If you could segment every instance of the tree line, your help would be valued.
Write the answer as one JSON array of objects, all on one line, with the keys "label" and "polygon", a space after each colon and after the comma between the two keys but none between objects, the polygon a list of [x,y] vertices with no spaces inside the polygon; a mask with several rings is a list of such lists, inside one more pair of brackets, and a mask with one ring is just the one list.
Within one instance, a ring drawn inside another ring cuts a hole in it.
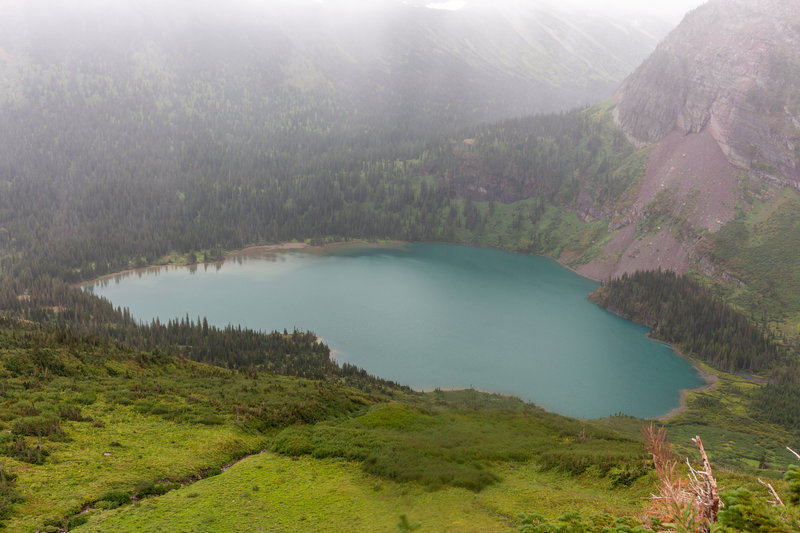
[{"label": "tree line", "polygon": [[220,328],[209,325],[206,319],[185,317],[162,322],[156,319],[149,323],[141,324],[134,320],[127,309],[116,308],[105,299],[74,287],[57,278],[40,277],[23,290],[20,280],[5,279],[0,284],[0,308],[8,315],[48,326],[59,332],[57,339],[60,344],[71,346],[88,338],[107,344],[113,342],[144,352],[182,357],[235,370],[256,370],[282,375],[318,379],[343,379],[350,384],[364,388],[376,387],[391,389],[401,388],[399,384],[370,375],[364,370],[348,363],[341,364],[331,359],[329,347],[319,341],[313,333],[300,331],[264,332],[230,325]]},{"label": "tree line", "polygon": [[626,274],[602,284],[590,297],[591,301],[625,318],[642,323],[651,328],[653,337],[676,345],[687,354],[720,369],[730,372],[752,372],[765,371],[784,361],[785,351],[767,330],[730,306],[697,282],[684,275],[678,275],[671,271],[649,270]]}]

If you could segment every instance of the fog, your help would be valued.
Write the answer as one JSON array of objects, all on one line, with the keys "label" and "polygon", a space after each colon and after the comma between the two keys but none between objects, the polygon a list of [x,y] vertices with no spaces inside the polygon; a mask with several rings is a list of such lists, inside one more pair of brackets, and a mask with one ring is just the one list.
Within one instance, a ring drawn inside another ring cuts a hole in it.
[{"label": "fog", "polygon": [[[532,1],[518,0],[446,0],[431,2],[408,0],[407,4],[422,6],[428,8],[455,11],[471,7],[476,5],[493,6],[513,4],[534,8],[538,6],[547,6],[561,9],[565,11],[600,12],[618,14],[627,14],[633,16],[658,16],[677,23],[687,12],[704,3],[707,0],[653,0],[645,2],[638,0],[607,0],[603,1],[591,0],[563,0],[556,2],[545,0]],[[339,0],[322,0],[321,1],[336,2]]]},{"label": "fog", "polygon": [[[677,0],[657,2],[566,0],[73,0],[0,0],[0,105],[29,106],[31,113],[45,113],[45,109],[67,109],[59,96],[79,89],[82,105],[119,107],[119,94],[130,94],[130,102],[154,102],[163,113],[197,113],[199,94],[215,106],[222,101],[245,122],[260,108],[265,120],[293,121],[281,115],[291,108],[315,117],[331,115],[333,124],[352,119],[374,125],[388,122],[419,135],[431,136],[463,125],[591,105],[607,98],[699,0]],[[38,89],[46,85],[53,88],[46,96]]]},{"label": "fog", "polygon": [[[0,46],[8,46],[21,39],[80,39],[92,34],[103,37],[111,47],[123,39],[147,30],[163,31],[186,30],[201,35],[206,29],[236,26],[275,28],[280,32],[302,40],[307,32],[332,31],[340,34],[369,36],[380,41],[387,27],[414,23],[423,17],[438,16],[435,23],[440,26],[456,26],[467,17],[502,16],[515,23],[531,27],[547,16],[558,15],[569,28],[561,28],[559,36],[571,38],[566,32],[584,33],[587,22],[606,25],[610,34],[613,25],[624,24],[645,33],[652,39],[651,48],[679,23],[686,12],[702,4],[703,0],[662,0],[643,2],[636,0],[416,0],[97,0],[0,0]],[[483,26],[473,21],[469,30],[492,33],[491,19]],[[602,30],[594,29],[593,33],[603,34]]]},{"label": "fog", "polygon": [[[354,16],[381,11],[389,12],[401,6],[415,8],[454,12],[481,9],[501,10],[511,8],[528,12],[540,9],[556,10],[568,13],[600,13],[616,16],[649,19],[660,18],[674,25],[678,23],[685,13],[702,4],[706,0],[653,0],[646,2],[637,0],[462,0],[226,0],[73,0],[66,2],[59,0],[0,0],[0,13],[6,17],[22,12],[39,14],[45,17],[48,12],[79,14],[84,13],[135,18],[140,15],[201,13],[215,17],[218,22],[223,22],[233,17],[246,17],[306,11],[315,8],[328,12],[336,12],[345,16]],[[64,22],[69,23],[69,16]]]}]

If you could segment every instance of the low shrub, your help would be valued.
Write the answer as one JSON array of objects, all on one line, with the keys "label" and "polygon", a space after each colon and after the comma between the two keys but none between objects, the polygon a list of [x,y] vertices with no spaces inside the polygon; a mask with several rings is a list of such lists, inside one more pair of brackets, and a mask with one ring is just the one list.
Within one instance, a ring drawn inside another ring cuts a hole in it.
[{"label": "low shrub", "polygon": [[220,425],[225,423],[226,419],[222,416],[217,414],[211,413],[201,413],[192,418],[192,422],[207,425]]},{"label": "low shrub", "polygon": [[181,484],[167,481],[149,481],[140,483],[134,488],[134,495],[138,498],[145,498],[149,496],[157,496],[165,494],[170,491],[179,488]]},{"label": "low shrub", "polygon": [[67,530],[71,530],[76,528],[87,523],[89,519],[88,515],[84,514],[81,514],[70,517],[67,522]]},{"label": "low shrub", "polygon": [[28,417],[22,417],[14,421],[12,428],[12,432],[17,435],[37,436],[38,437],[53,435],[63,435],[63,430],[61,427],[59,417],[31,416]]},{"label": "low shrub", "polygon": [[611,486],[614,488],[618,487],[629,486],[635,481],[647,473],[647,469],[642,465],[633,466],[629,465],[627,465],[620,467],[612,467],[607,474],[611,482]]},{"label": "low shrub", "polygon": [[80,422],[85,420],[83,416],[79,407],[71,404],[61,403],[57,407],[58,416],[62,419]]},{"label": "low shrub", "polygon": [[287,428],[281,432],[274,440],[270,447],[270,451],[291,456],[309,455],[314,451],[315,446],[311,439],[313,428],[305,426]]},{"label": "low shrub", "polygon": [[12,410],[19,416],[26,417],[36,416],[40,414],[40,409],[34,406],[32,402],[25,400],[17,402],[12,406]]},{"label": "low shrub", "polygon": [[434,489],[446,486],[460,487],[477,492],[499,481],[499,476],[492,472],[484,469],[482,464],[476,460],[470,463],[455,463],[441,457],[430,457],[418,454],[408,450],[398,449],[383,449],[365,459],[362,469],[371,474],[399,482],[406,482],[413,481]]},{"label": "low shrub", "polygon": [[75,398],[75,402],[84,405],[90,405],[95,403],[97,399],[96,393],[93,391],[85,391],[78,394]]},{"label": "low shrub", "polygon": [[567,512],[551,522],[542,515],[537,513],[526,513],[518,515],[518,533],[562,533],[571,532],[594,533],[646,533],[650,531],[642,526],[633,518],[628,516],[616,518],[604,513],[596,514],[584,517],[575,512]]},{"label": "low shrub", "polygon": [[0,454],[16,459],[20,461],[32,464],[42,464],[50,453],[39,444],[32,445],[23,437],[13,437],[0,444]]},{"label": "low shrub", "polygon": [[120,490],[110,490],[103,494],[96,503],[96,507],[106,509],[113,509],[126,504],[130,503],[131,499],[129,494],[127,492]]},{"label": "low shrub", "polygon": [[[16,481],[17,475],[3,468],[0,468],[0,521],[10,517],[13,505],[19,502],[23,499],[14,486]],[[0,530],[2,527],[2,523],[0,523]]]}]

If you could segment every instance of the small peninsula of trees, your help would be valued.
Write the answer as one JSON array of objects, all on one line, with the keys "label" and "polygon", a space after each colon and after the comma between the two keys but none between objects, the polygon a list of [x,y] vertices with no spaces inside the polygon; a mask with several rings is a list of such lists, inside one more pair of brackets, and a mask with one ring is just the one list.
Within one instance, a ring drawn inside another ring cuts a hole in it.
[{"label": "small peninsula of trees", "polygon": [[748,372],[768,370],[781,358],[781,347],[771,340],[770,333],[718,298],[709,290],[690,278],[670,272],[651,270],[625,274],[604,284],[589,297],[591,301],[625,318],[642,323],[651,328],[653,337],[676,345],[687,354],[722,370],[733,372]]}]

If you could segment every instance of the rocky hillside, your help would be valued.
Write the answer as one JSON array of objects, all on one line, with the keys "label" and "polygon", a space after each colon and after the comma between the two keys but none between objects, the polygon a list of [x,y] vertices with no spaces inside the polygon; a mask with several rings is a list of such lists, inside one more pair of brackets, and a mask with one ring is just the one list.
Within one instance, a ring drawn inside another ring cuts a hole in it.
[{"label": "rocky hillside", "polygon": [[635,142],[641,144],[659,142],[675,130],[684,135],[708,132],[732,164],[745,169],[759,169],[774,177],[794,183],[800,181],[797,140],[800,123],[800,59],[796,53],[800,44],[800,3],[796,0],[713,0],[704,6],[690,13],[637,71],[625,81],[617,93],[619,103],[616,112],[617,122]]},{"label": "rocky hillside", "polygon": [[689,13],[681,23],[615,93],[614,119],[634,144],[650,149],[647,170],[639,186],[621,202],[606,211],[614,213],[608,229],[615,234],[600,257],[579,268],[582,273],[597,278],[609,278],[624,272],[658,267],[684,272],[693,267],[718,277],[726,274],[709,263],[708,249],[714,247],[714,234],[739,215],[744,215],[755,200],[769,200],[780,187],[800,188],[800,63],[797,52],[800,41],[800,0],[713,0]]}]

